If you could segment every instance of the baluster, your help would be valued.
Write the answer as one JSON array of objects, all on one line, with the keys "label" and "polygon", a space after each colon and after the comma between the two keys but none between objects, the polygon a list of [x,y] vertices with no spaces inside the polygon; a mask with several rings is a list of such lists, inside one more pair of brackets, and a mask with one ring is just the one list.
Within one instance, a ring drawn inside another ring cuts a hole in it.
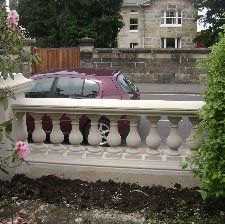
[{"label": "baluster", "polygon": [[150,148],[146,150],[146,153],[150,155],[158,155],[160,154],[160,150],[159,152],[158,147],[159,147],[161,142],[161,138],[158,132],[157,128],[157,124],[161,117],[159,116],[148,116],[147,118],[150,122],[150,130],[148,135],[146,139],[146,143],[149,147]]},{"label": "baluster", "polygon": [[17,112],[15,116],[16,118],[13,122],[13,128],[15,135],[14,133],[15,137],[15,141],[22,141],[27,142],[28,134],[26,128],[25,115],[27,115],[23,112]]},{"label": "baluster", "polygon": [[138,118],[133,116],[129,116],[130,124],[130,131],[126,139],[126,142],[129,147],[127,150],[127,154],[139,154],[140,152],[140,148],[137,147],[141,144],[141,139],[140,137],[137,129],[138,123]]},{"label": "baluster", "polygon": [[99,146],[99,145],[102,141],[102,137],[100,132],[98,128],[98,122],[99,116],[97,115],[93,115],[89,116],[89,118],[91,121],[91,125],[88,137],[88,142],[90,145],[87,150],[92,153],[98,153],[102,151],[102,150]]},{"label": "baluster", "polygon": [[170,133],[167,139],[166,143],[167,145],[170,149],[167,154],[171,156],[178,156],[180,155],[180,151],[179,153],[178,149],[181,145],[182,140],[179,135],[178,132],[178,123],[181,119],[181,117],[174,117],[168,116],[168,118],[171,123],[171,128]]},{"label": "baluster", "polygon": [[59,120],[61,116],[60,114],[51,114],[51,117],[53,126],[52,131],[50,135],[50,140],[52,143],[50,147],[51,150],[54,151],[59,151],[64,149],[64,148],[61,143],[63,142],[64,138],[64,136],[60,128],[60,120]]},{"label": "baluster", "polygon": [[71,145],[70,147],[69,145],[69,150],[73,152],[81,152],[83,149],[80,144],[82,143],[83,139],[83,137],[79,129],[79,115],[75,114],[71,114],[73,115],[70,115],[71,121],[72,119],[71,125],[72,123],[72,128],[71,132],[69,136],[69,141]]},{"label": "baluster", "polygon": [[32,138],[35,144],[33,145],[33,149],[35,149],[39,151],[43,151],[47,148],[46,147],[44,143],[46,136],[46,135],[42,127],[42,121],[41,119],[43,115],[41,114],[36,113],[32,113],[31,115],[34,119],[35,127],[34,131],[32,135]]},{"label": "baluster", "polygon": [[107,142],[110,146],[107,150],[108,153],[113,154],[117,154],[121,153],[121,149],[117,147],[120,145],[121,141],[121,137],[118,131],[118,124],[117,122],[119,118],[116,116],[112,116],[110,119],[110,131],[108,136],[107,137]]},{"label": "baluster", "polygon": [[190,122],[191,120],[192,126],[190,135],[187,140],[187,144],[191,151],[192,150],[196,150],[200,147],[201,143],[202,142],[198,139],[195,139],[195,137],[197,134],[197,125],[198,125],[200,121],[198,117],[189,117]]}]

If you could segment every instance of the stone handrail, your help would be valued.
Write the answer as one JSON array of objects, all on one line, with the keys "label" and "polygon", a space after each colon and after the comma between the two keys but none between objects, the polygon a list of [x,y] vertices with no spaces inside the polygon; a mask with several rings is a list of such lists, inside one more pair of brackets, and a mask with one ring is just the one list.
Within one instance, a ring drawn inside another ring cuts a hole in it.
[{"label": "stone handrail", "polygon": [[102,114],[102,112],[112,115],[137,115],[137,113],[140,115],[158,114],[165,115],[171,114],[178,115],[193,115],[204,105],[204,101],[174,101],[152,100],[127,100],[105,99],[87,99],[83,100],[79,99],[71,99],[47,98],[38,98],[28,99],[26,98],[17,100],[13,105],[14,110],[18,112],[31,112],[36,111],[43,112],[64,113],[69,112],[78,113],[82,112],[90,114],[96,113],[97,114]]},{"label": "stone handrail", "polygon": [[[199,143],[195,142],[194,137],[197,131],[196,126],[199,122],[196,113],[205,103],[201,101],[169,101],[147,100],[134,100],[96,99],[76,99],[34,98],[32,99],[24,98],[18,100],[12,104],[12,108],[16,115],[17,119],[14,124],[15,134],[15,140],[26,140],[27,135],[24,119],[27,112],[34,118],[35,128],[32,137],[34,143],[30,144],[31,150],[28,160],[36,161],[38,155],[41,162],[48,160],[57,163],[66,163],[66,161],[71,164],[71,157],[80,158],[80,163],[85,164],[83,158],[96,158],[100,161],[98,165],[102,165],[106,159],[111,159],[118,162],[117,166],[121,166],[121,160],[125,161],[126,159],[131,160],[140,161],[143,168],[143,160],[149,167],[149,161],[183,161],[190,151],[195,150],[199,147]],[[192,124],[191,134],[187,140],[187,144],[190,149],[188,153],[183,154],[179,149],[181,145],[181,139],[178,133],[178,123],[183,116],[187,116]],[[160,150],[161,139],[157,129],[157,124],[163,115],[167,115],[171,125],[170,133],[166,141],[167,149]],[[106,140],[110,147],[105,148],[98,145],[102,142],[102,137],[98,127],[98,121],[101,116],[106,116],[110,123],[110,130]],[[145,141],[147,145],[145,149],[141,148],[141,139],[138,130],[138,121],[141,116],[145,116],[150,122],[149,129],[149,133]],[[118,130],[118,121],[123,114],[129,121],[130,132],[126,138],[127,146],[121,148],[121,137]],[[88,137],[89,146],[82,145],[83,137],[79,129],[79,120],[81,115],[85,115],[91,120],[91,125]],[[64,136],[60,128],[60,117],[64,114],[71,118],[72,129],[69,135],[69,141],[70,145],[63,145]],[[53,127],[50,136],[50,140],[52,144],[45,144],[46,134],[42,128],[41,119],[45,113],[51,118]]]}]

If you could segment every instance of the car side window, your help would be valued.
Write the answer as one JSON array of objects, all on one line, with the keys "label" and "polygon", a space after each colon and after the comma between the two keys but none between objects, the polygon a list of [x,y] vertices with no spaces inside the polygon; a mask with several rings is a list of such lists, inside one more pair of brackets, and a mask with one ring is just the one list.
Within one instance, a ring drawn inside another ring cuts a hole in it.
[{"label": "car side window", "polygon": [[98,96],[100,89],[98,82],[97,82],[93,80],[85,79],[84,87],[83,92],[83,97],[86,98],[96,98]]},{"label": "car side window", "polygon": [[125,92],[129,94],[131,94],[135,91],[135,87],[133,83],[123,75],[121,73],[119,76],[118,74],[117,80],[120,85]]},{"label": "car side window", "polygon": [[51,92],[55,78],[53,77],[49,78],[42,78],[34,81],[34,86],[25,93],[26,98],[27,97],[34,98],[46,98],[51,97]]},{"label": "car side window", "polygon": [[83,78],[65,77],[59,77],[56,89],[56,97],[63,98],[77,98],[82,97],[82,92],[83,88],[84,80]]}]

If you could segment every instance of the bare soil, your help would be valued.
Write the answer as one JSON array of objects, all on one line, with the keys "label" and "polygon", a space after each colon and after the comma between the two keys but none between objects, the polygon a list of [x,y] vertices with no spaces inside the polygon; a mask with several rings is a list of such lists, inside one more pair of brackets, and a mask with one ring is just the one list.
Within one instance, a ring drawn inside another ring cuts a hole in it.
[{"label": "bare soil", "polygon": [[[136,185],[138,184],[119,183],[109,180],[108,182],[98,181],[93,183],[79,180],[74,180],[64,179],[53,176],[44,176],[38,179],[31,179],[23,175],[16,175],[11,182],[6,182],[0,181],[0,223],[8,223],[5,221],[19,216],[21,218],[17,223],[29,223],[38,224],[45,223],[49,224],[58,223],[145,223],[173,223],[186,224],[203,223],[208,224],[212,223],[225,224],[225,199],[211,198],[203,201],[199,193],[197,188],[182,188],[177,184],[172,188],[165,188],[161,186],[154,186],[150,187]],[[92,211],[103,211],[100,216],[110,217],[105,214],[115,214],[115,222],[113,222],[113,217],[107,219],[112,221],[104,222],[93,221],[96,212]],[[126,216],[129,222],[121,221],[120,215]],[[132,222],[132,217],[136,221]]]}]

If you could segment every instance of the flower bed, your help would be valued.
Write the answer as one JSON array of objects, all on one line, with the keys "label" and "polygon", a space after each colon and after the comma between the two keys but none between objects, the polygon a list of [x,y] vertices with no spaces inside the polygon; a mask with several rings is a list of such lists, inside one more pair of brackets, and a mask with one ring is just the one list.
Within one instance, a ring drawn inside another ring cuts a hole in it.
[{"label": "flower bed", "polygon": [[[142,187],[136,184],[118,183],[111,181],[106,182],[98,181],[94,183],[78,180],[61,179],[54,176],[44,176],[38,179],[30,179],[22,175],[16,175],[11,182],[0,182],[0,197],[1,199],[0,212],[1,221],[11,219],[13,212],[15,217],[20,217],[17,223],[149,223],[178,223],[182,223],[186,224],[191,223],[225,223],[225,200],[212,198],[203,201],[196,188],[192,189],[185,188],[183,189],[177,184],[172,188],[165,188],[160,186]],[[95,221],[97,219],[101,220],[108,219],[105,222]],[[129,222],[123,220],[130,220]]]}]

